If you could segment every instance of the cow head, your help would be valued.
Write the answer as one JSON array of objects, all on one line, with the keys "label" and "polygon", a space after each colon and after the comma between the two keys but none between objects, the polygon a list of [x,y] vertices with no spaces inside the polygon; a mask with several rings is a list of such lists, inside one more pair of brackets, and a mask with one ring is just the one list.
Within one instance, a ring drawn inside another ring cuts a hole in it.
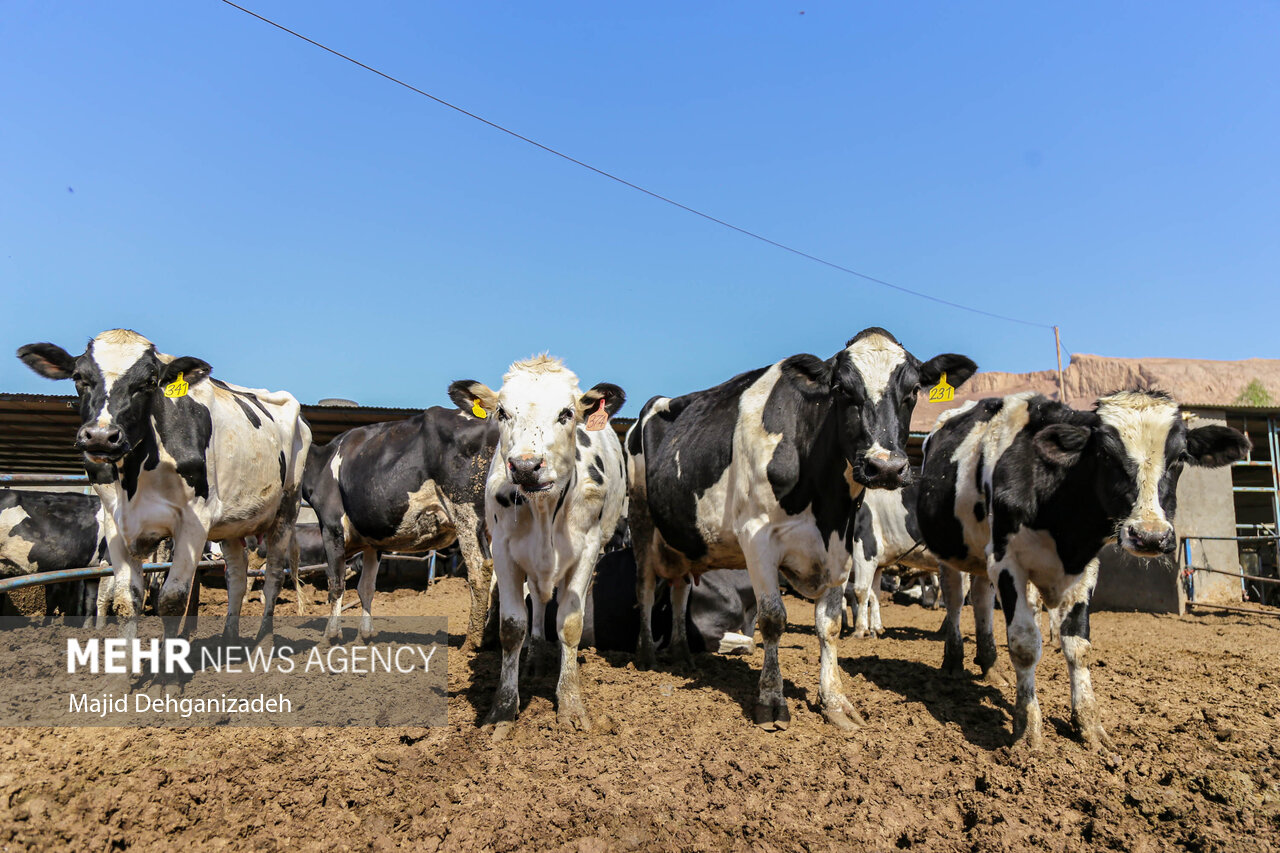
[{"label": "cow head", "polygon": [[911,476],[906,449],[911,418],[919,391],[935,386],[945,372],[948,384],[957,388],[977,370],[976,363],[961,354],[940,354],[924,363],[904,349],[888,331],[875,327],[859,332],[830,363],[830,392],[833,398],[842,448],[856,481],[870,488],[899,488],[910,482]]},{"label": "cow head", "polygon": [[74,379],[82,422],[74,444],[91,463],[116,462],[142,443],[150,426],[150,413],[164,394],[163,388],[182,375],[189,387],[208,377],[210,366],[200,359],[189,357],[176,358],[158,353],[150,341],[132,330],[116,329],[102,332],[91,341],[83,354],[76,358],[52,343],[34,343],[21,347],[16,354],[35,372],[49,379]]},{"label": "cow head", "polygon": [[462,380],[450,384],[450,398],[463,409],[497,419],[499,439],[495,457],[504,461],[507,477],[520,491],[533,498],[553,494],[557,485],[570,483],[576,463],[575,444],[578,425],[601,407],[611,417],[625,403],[625,394],[618,386],[602,382],[584,393],[579,390],[578,377],[559,360],[544,354],[512,365],[505,376],[501,389],[496,393],[481,382]]},{"label": "cow head", "polygon": [[1100,504],[1110,518],[1118,519],[1117,540],[1125,550],[1141,558],[1171,554],[1177,545],[1173,522],[1176,509],[1176,487],[1184,466],[1219,467],[1246,457],[1251,444],[1246,436],[1228,427],[1212,425],[1189,429],[1176,402],[1161,392],[1123,391],[1099,398],[1093,418],[1086,423],[1058,423],[1041,428],[1032,439],[1038,456],[1049,467],[1063,470],[1087,458],[1096,462],[1094,485]]}]

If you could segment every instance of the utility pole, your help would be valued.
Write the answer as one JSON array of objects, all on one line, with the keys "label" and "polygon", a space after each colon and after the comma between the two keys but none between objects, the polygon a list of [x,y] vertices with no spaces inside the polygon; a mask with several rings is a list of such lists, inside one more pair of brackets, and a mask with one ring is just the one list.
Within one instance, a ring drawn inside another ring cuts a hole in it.
[{"label": "utility pole", "polygon": [[1055,347],[1057,358],[1057,372],[1059,392],[1059,401],[1069,405],[1066,393],[1063,375],[1061,345],[1059,328],[1056,324],[1053,328],[1055,335]]}]

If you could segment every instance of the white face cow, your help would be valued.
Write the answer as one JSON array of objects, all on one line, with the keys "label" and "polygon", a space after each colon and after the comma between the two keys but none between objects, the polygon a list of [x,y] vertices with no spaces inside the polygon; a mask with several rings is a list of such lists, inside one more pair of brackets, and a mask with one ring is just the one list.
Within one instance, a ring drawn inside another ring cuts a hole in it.
[{"label": "white face cow", "polygon": [[598,384],[585,393],[580,393],[577,376],[558,359],[543,354],[511,366],[498,393],[478,381],[462,380],[452,383],[449,390],[451,399],[460,406],[495,418],[499,427],[499,440],[496,457],[505,460],[508,479],[526,495],[538,499],[557,492],[557,486],[568,483],[575,467],[575,432],[577,425],[601,409],[611,417],[621,406],[626,398],[619,386],[608,383]]}]

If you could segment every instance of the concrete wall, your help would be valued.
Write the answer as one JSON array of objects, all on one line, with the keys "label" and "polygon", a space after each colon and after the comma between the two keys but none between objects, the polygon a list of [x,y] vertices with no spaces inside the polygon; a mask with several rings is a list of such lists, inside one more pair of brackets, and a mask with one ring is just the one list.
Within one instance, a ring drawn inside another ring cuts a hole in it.
[{"label": "concrete wall", "polygon": [[[1150,612],[1185,612],[1185,598],[1179,576],[1181,553],[1175,559],[1144,560],[1130,556],[1116,546],[1108,546],[1103,552],[1092,608],[1096,610],[1138,610]],[[1178,507],[1175,525],[1179,536],[1235,536],[1235,514],[1230,467],[1207,469],[1188,466],[1180,478],[1178,490]],[[1242,597],[1239,579],[1201,571],[1195,577],[1196,601],[1221,603],[1239,602]],[[1209,566],[1226,571],[1240,572],[1237,545],[1233,542],[1197,542],[1192,543],[1192,566]],[[1220,411],[1196,411],[1189,428],[1210,424],[1225,425],[1225,414]]]}]

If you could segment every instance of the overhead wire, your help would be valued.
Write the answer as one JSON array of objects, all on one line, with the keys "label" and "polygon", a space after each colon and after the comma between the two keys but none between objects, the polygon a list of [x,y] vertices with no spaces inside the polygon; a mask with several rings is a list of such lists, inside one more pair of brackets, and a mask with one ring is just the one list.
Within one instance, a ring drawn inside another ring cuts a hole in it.
[{"label": "overhead wire", "polygon": [[761,242],[871,283],[949,307],[1003,321],[1035,327],[1051,329],[1054,325],[1011,316],[967,305],[893,283],[861,272],[783,243],[729,222],[651,190],[562,152],[441,98],[313,39],[230,0],[220,0],[225,4],[318,48],[428,99],[548,153],[657,200]]}]

